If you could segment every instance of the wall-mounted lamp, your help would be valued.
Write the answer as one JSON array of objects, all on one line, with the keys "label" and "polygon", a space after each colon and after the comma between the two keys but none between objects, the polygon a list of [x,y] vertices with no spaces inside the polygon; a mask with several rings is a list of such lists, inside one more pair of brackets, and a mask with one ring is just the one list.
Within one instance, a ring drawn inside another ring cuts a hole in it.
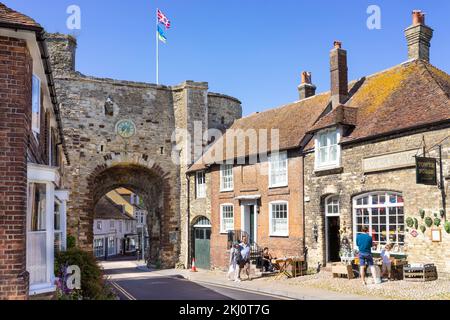
[{"label": "wall-mounted lamp", "polygon": [[313,227],[313,236],[315,240],[315,242],[319,242],[318,241],[319,236],[318,225],[315,223]]}]

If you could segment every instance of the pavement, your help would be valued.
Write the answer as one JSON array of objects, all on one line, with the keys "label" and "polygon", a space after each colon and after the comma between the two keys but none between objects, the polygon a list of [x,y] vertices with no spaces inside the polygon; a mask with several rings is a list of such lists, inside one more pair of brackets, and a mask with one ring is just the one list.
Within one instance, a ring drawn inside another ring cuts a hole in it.
[{"label": "pavement", "polygon": [[226,273],[218,271],[200,270],[195,273],[188,270],[171,269],[165,270],[156,270],[147,268],[144,261],[109,261],[101,263],[109,280],[118,292],[121,299],[139,300],[268,300],[374,300],[374,297],[349,294],[290,284],[271,279],[256,279],[239,283],[226,280]]}]

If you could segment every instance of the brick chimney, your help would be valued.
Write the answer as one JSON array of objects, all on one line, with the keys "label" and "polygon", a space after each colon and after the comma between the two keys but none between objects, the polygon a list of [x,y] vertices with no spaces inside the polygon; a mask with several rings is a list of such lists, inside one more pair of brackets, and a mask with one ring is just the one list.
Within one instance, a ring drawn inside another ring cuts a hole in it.
[{"label": "brick chimney", "polygon": [[342,43],[338,41],[334,41],[334,47],[331,51],[330,56],[331,85],[331,93],[332,107],[334,108],[341,104],[343,104],[347,101],[348,97],[348,76],[347,55],[347,51],[342,48]]},{"label": "brick chimney", "polygon": [[303,71],[301,75],[301,83],[298,87],[299,95],[299,99],[302,100],[315,95],[316,91],[316,86],[312,84],[311,77],[311,72],[309,72]]},{"label": "brick chimney", "polygon": [[425,13],[419,10],[414,10],[412,14],[412,25],[405,30],[405,35],[407,40],[408,46],[408,60],[415,60],[419,59],[424,60],[428,62],[430,61],[430,52],[431,40],[433,36],[433,30],[425,24]]}]

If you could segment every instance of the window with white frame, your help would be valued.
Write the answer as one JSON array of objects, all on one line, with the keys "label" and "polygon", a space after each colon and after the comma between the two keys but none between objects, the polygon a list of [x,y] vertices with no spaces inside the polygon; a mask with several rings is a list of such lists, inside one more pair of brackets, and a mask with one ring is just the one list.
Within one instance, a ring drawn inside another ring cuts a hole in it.
[{"label": "window with white frame", "polygon": [[123,222],[122,221],[118,221],[119,228],[119,232],[122,232],[122,226]]},{"label": "window with white frame", "polygon": [[202,171],[196,173],[196,189],[197,197],[198,199],[205,198],[206,198],[206,176],[204,171]]},{"label": "window with white frame", "polygon": [[288,203],[284,201],[279,202],[273,202],[269,204],[270,208],[269,207],[270,215],[270,236],[289,236],[288,211]]},{"label": "window with white frame", "polygon": [[61,204],[56,201],[55,200],[54,211],[54,244],[55,252],[60,252],[62,248],[62,238],[61,217]]},{"label": "window with white frame", "polygon": [[97,221],[97,228],[98,230],[102,230],[102,221]]},{"label": "window with white frame", "polygon": [[405,227],[404,204],[404,200],[402,195],[398,193],[388,192],[376,192],[355,197],[353,201],[354,239],[356,244],[356,236],[361,233],[363,226],[368,226],[370,234],[378,245],[382,246],[388,243],[394,245],[394,251],[401,252],[405,242]]},{"label": "window with white frame", "polygon": [[339,216],[340,215],[339,206],[339,196],[331,196],[327,198],[326,197],[325,206],[325,212],[327,217]]},{"label": "window with white frame", "polygon": [[226,204],[221,206],[221,226],[220,224],[221,233],[225,233],[234,229],[234,206],[231,204]]},{"label": "window with white frame", "polygon": [[95,257],[103,257],[105,253],[104,246],[104,239],[95,239],[94,242],[94,251]]},{"label": "window with white frame", "polygon": [[110,229],[114,229],[115,225],[113,224],[115,223],[114,220],[110,220]]},{"label": "window with white frame", "polygon": [[40,133],[41,101],[41,81],[37,76],[33,75],[32,80],[32,131],[38,134]]},{"label": "window with white frame", "polygon": [[288,185],[288,156],[287,152],[282,152],[280,153],[274,153],[270,155],[269,160],[269,187],[282,187]]},{"label": "window with white frame", "polygon": [[316,135],[315,144],[315,163],[316,169],[325,169],[337,167],[340,165],[340,147],[339,143],[340,139],[340,132],[337,128],[320,132]]},{"label": "window with white frame", "polygon": [[233,174],[233,165],[221,165],[220,173],[221,183],[220,187],[221,191],[231,191],[234,189]]}]

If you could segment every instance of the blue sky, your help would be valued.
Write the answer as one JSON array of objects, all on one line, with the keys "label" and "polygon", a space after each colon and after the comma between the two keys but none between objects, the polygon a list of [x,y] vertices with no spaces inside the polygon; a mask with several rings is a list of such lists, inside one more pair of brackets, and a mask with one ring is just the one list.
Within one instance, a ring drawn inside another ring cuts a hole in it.
[{"label": "blue sky", "polygon": [[[388,68],[407,60],[406,42],[403,32],[411,23],[411,13],[413,9],[421,9],[427,13],[427,22],[435,31],[431,51],[431,62],[450,74],[450,1],[444,0],[374,0],[370,1],[360,0],[335,1],[323,0],[266,0],[135,0],[131,1],[115,0],[0,0],[7,5],[34,18],[49,31],[74,34],[78,39],[77,70],[89,75],[155,83],[155,11],[158,6],[171,19],[172,27],[166,34],[169,43],[160,46],[160,83],[171,85],[187,80],[204,81],[209,82],[210,90],[235,96],[242,101],[245,115],[298,100],[297,88],[302,70],[311,71],[319,92],[329,90],[329,51],[334,40],[341,40],[349,55],[349,79],[355,79]],[[82,20],[81,30],[74,31],[66,29],[67,7],[74,4],[81,8]],[[369,30],[365,24],[369,16],[366,12],[369,5],[378,5],[381,9],[381,30]]]}]

